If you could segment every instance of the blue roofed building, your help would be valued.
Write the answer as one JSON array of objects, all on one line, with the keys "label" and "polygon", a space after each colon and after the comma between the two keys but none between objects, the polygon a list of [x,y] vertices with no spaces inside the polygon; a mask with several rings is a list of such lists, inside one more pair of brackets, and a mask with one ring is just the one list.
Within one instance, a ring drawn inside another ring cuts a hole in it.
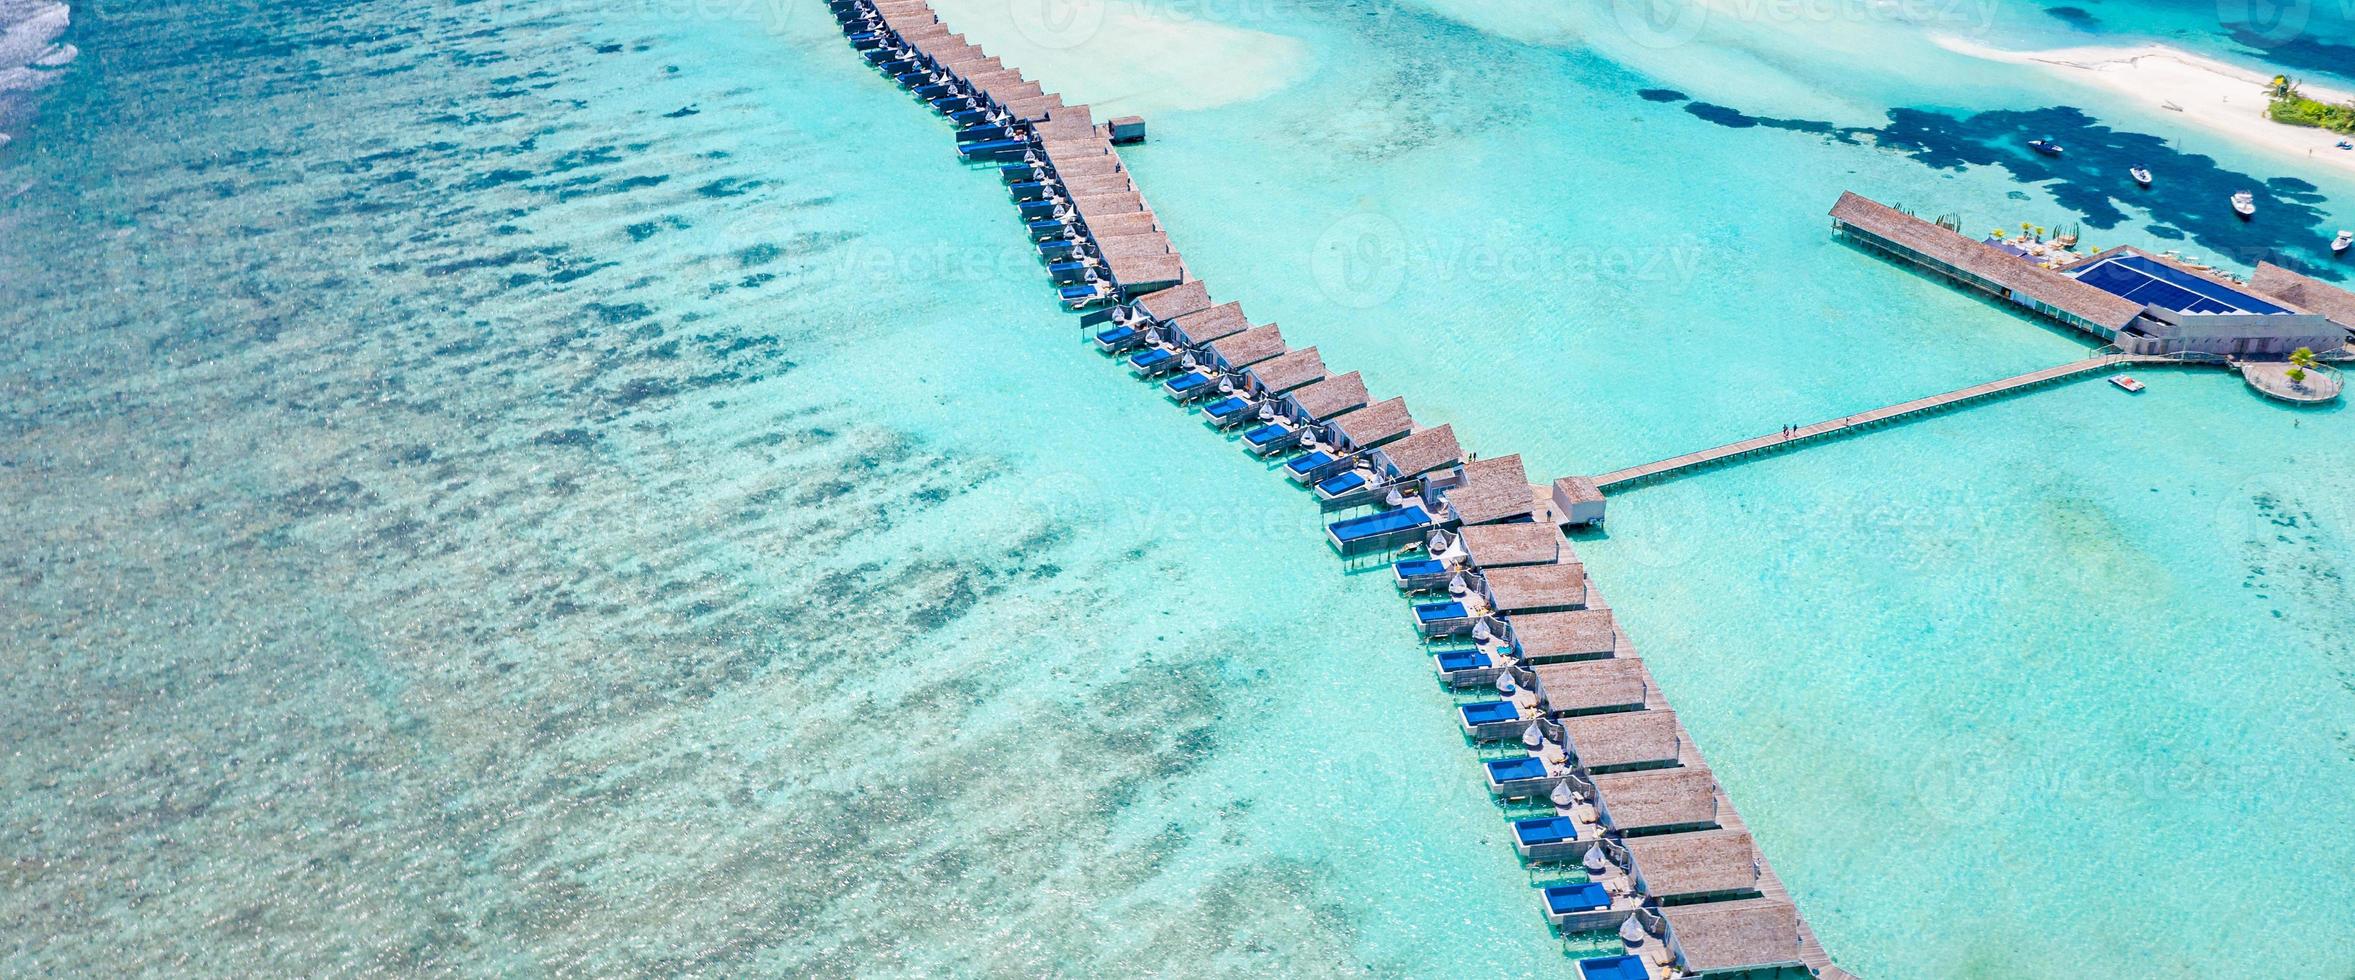
[{"label": "blue roofed building", "polygon": [[2262,297],[2251,288],[2200,273],[2130,247],[2113,248],[2060,271],[2076,281],[2142,306],[2140,314],[2118,330],[2111,341],[2128,353],[2159,354],[2191,352],[2243,357],[2281,357],[2302,346],[2323,352],[2347,345],[2348,331],[2327,316],[2297,307],[2279,299]]},{"label": "blue roofed building", "polygon": [[2303,346],[2330,357],[2346,349],[2355,319],[2355,295],[2268,265],[2252,286],[2234,283],[2130,247],[2114,248],[2062,267],[2047,267],[2019,249],[1982,241],[1848,192],[1831,211],[1837,233],[1859,246],[2032,311],[2135,354],[2209,354],[2235,358],[2278,359]]}]

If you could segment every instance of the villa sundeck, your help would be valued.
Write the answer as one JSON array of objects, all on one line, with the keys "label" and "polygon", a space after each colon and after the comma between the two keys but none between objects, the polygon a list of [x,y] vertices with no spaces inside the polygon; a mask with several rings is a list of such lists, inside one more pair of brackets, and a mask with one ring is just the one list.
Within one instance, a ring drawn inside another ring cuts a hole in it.
[{"label": "villa sundeck", "polygon": [[1198,349],[1217,340],[1247,331],[1251,326],[1241,309],[1239,302],[1230,302],[1178,316],[1169,322],[1172,341],[1181,346]]}]

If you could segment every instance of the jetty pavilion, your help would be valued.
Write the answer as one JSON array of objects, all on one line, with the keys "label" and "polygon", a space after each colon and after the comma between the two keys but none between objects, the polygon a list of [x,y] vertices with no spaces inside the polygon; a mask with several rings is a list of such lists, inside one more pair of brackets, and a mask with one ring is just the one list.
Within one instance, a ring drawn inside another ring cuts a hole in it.
[{"label": "jetty pavilion", "polygon": [[2061,267],[2050,267],[2016,248],[1972,237],[1852,193],[1844,193],[1831,212],[1836,234],[1896,260],[2023,307],[2136,355],[2184,355],[2244,359],[2279,359],[2302,347],[2321,353],[2344,349],[2355,326],[2355,295],[2274,266],[2245,285],[2130,247],[2112,248]]}]

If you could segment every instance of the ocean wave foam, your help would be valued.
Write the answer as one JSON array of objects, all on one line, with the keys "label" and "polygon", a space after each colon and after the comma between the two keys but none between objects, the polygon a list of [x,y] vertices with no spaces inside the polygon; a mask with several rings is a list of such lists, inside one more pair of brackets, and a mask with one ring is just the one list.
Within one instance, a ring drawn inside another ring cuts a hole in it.
[{"label": "ocean wave foam", "polygon": [[51,0],[0,0],[0,148],[12,140],[8,129],[30,113],[29,93],[54,81],[59,72],[80,54],[73,45],[56,41],[72,22],[68,6]]}]

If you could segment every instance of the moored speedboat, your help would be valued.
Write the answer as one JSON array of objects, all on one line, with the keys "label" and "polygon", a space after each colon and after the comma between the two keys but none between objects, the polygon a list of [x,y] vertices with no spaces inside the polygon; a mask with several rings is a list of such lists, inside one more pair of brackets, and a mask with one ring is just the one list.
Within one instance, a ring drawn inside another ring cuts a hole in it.
[{"label": "moored speedboat", "polygon": [[2355,231],[2345,230],[2340,230],[2330,246],[2334,255],[2343,254],[2355,245]]},{"label": "moored speedboat", "polygon": [[2133,180],[2141,187],[2148,188],[2152,186],[2153,180],[2152,173],[2146,168],[2137,166],[2130,169],[2130,174]]},{"label": "moored speedboat", "polygon": [[2048,138],[2029,141],[2028,146],[2037,153],[2049,156],[2061,156],[2065,152],[2063,146],[2052,140]]},{"label": "moored speedboat", "polygon": [[2138,393],[2144,390],[2145,385],[2130,376],[2121,375],[2112,377],[2108,380],[2115,386],[2130,393]]},{"label": "moored speedboat", "polygon": [[2231,200],[2233,210],[2244,219],[2252,218],[2256,209],[2252,193],[2245,191],[2234,193]]}]

